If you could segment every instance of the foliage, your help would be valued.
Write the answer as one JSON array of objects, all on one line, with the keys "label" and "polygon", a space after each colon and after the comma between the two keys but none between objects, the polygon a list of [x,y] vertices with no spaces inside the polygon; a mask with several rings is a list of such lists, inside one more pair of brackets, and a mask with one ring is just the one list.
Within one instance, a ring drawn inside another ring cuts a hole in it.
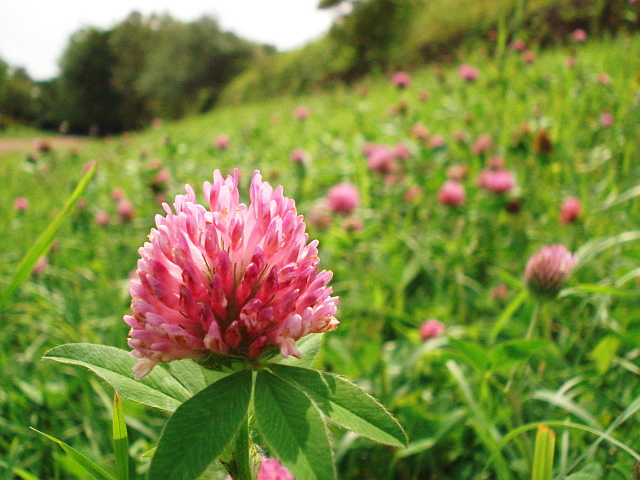
[{"label": "foliage", "polygon": [[[168,416],[186,399],[220,379],[195,375],[189,362],[157,367],[143,382],[120,383],[135,362],[126,351],[127,327],[121,319],[129,308],[128,279],[162,198],[171,199],[187,183],[197,185],[215,169],[240,168],[245,187],[255,167],[292,197],[309,223],[310,238],[318,238],[323,267],[334,271],[334,291],[340,298],[339,329],[326,335],[315,364],[330,376],[298,378],[296,369],[261,374],[262,409],[282,402],[276,379],[305,385],[308,394],[293,406],[326,427],[333,446],[337,476],[350,479],[530,479],[535,456],[535,429],[542,423],[556,432],[553,478],[627,479],[638,456],[640,390],[637,380],[640,323],[636,317],[640,250],[638,187],[640,37],[626,34],[538,51],[534,63],[525,63],[518,51],[506,48],[500,58],[481,44],[462,60],[480,70],[475,83],[461,80],[457,64],[413,72],[410,86],[398,91],[386,77],[372,76],[357,86],[294,99],[285,97],[215,111],[180,122],[167,122],[139,134],[95,140],[85,145],[0,152],[1,201],[10,207],[19,195],[30,199],[29,208],[20,212],[9,207],[0,223],[0,286],[9,286],[25,254],[71,196],[87,160],[100,162],[76,207],[68,211],[48,256],[49,266],[21,282],[2,315],[3,331],[0,347],[0,474],[8,478],[86,479],[86,473],[59,448],[28,427],[55,436],[113,476],[118,470],[112,443],[112,389],[140,390],[153,406],[140,406],[122,393],[128,431],[131,479],[144,477]],[[338,428],[350,418],[348,407],[323,400],[321,388],[332,380],[342,389],[338,375],[345,375],[387,407],[408,431],[407,447],[382,446]],[[566,288],[553,301],[539,302],[524,289],[522,275],[529,255],[552,243],[564,244],[581,259]],[[327,224],[311,224],[312,212],[333,185],[347,181],[359,187],[361,205],[350,217],[330,216]],[[394,147],[402,143],[410,153],[400,165],[402,175],[388,179],[369,169],[362,151],[368,142]],[[491,194],[475,183],[491,156],[499,155],[516,177],[518,187],[506,195]],[[455,209],[438,203],[436,195],[452,165],[466,164],[466,202]],[[111,353],[92,356],[91,369],[112,375],[100,382],[70,359],[78,347],[50,350],[61,343],[100,344]],[[267,446],[264,453],[292,458],[297,454],[258,421],[256,443]],[[560,222],[560,205],[567,196],[579,197],[584,211],[574,224]],[[136,216],[129,223],[119,221],[113,197],[123,194],[136,206]],[[419,330],[423,320],[437,318],[445,324],[445,335],[422,341]],[[417,121],[445,140],[436,147],[410,133]],[[482,133],[491,136],[494,146],[487,152],[473,153],[473,144]],[[289,154],[300,146],[309,154],[303,166],[292,165]],[[221,466],[214,461],[200,478],[222,479]],[[213,141],[220,132],[231,138],[226,150],[216,150]],[[295,119],[293,110],[302,103],[310,109],[306,120]],[[153,182],[161,168],[172,174],[163,186]],[[112,223],[96,225],[94,217],[105,209]],[[615,121],[605,127],[599,118],[608,109]],[[324,405],[343,418],[331,418],[316,405]],[[59,362],[40,361],[46,351]],[[540,149],[540,137],[546,136],[550,146]]]}]

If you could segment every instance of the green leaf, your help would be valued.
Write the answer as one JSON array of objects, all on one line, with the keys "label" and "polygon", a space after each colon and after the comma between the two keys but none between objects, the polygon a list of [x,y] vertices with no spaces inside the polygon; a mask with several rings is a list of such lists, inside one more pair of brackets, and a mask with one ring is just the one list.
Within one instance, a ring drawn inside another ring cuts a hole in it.
[{"label": "green leaf", "polygon": [[[192,360],[188,359],[176,360],[168,363],[167,368],[173,377],[175,377],[190,393],[194,394],[200,391],[206,387],[208,383],[214,383],[212,382],[207,382],[204,375],[203,368],[198,364]],[[226,375],[221,375],[220,377],[215,379],[216,381]]]},{"label": "green leaf", "polygon": [[601,375],[607,372],[616,353],[619,347],[621,342],[619,338],[609,335],[608,335],[601,339],[594,349],[590,352],[589,356],[595,363],[597,371]]},{"label": "green leaf", "polygon": [[128,439],[126,423],[124,417],[124,413],[120,399],[116,392],[114,396],[113,419],[113,437],[117,476],[118,480],[129,480],[129,464],[128,443]]},{"label": "green leaf", "polygon": [[287,359],[282,358],[275,362],[274,363],[285,365],[290,365],[307,368],[311,368],[315,362],[320,351],[322,344],[324,333],[319,333],[315,334],[310,334],[298,340],[297,345],[296,345],[300,353],[302,358],[299,359],[290,355]]},{"label": "green leaf", "polygon": [[466,363],[481,372],[485,372],[489,366],[489,357],[490,359],[489,351],[478,344],[451,338],[449,340],[450,344],[453,348],[452,352]]},{"label": "green leaf", "polygon": [[68,455],[78,463],[88,473],[96,480],[115,480],[113,477],[99,466],[69,445],[62,441],[54,437],[48,435],[32,427],[30,428],[51,441],[58,444],[65,452]]},{"label": "green leaf", "polygon": [[532,472],[532,480],[552,480],[552,475],[555,446],[555,432],[543,424],[538,426],[535,444]]},{"label": "green leaf", "polygon": [[297,388],[266,370],[260,370],[257,375],[254,400],[255,414],[258,428],[269,448],[285,465],[295,478],[307,480],[334,480],[336,475],[332,452],[325,423],[317,408],[306,395]]},{"label": "green leaf", "polygon": [[179,406],[170,418],[164,428],[149,469],[148,478],[155,480],[192,480],[197,478],[211,462],[215,460],[234,437],[247,412],[251,397],[252,381],[252,371],[242,370],[223,378],[207,387]]},{"label": "green leaf", "polygon": [[47,353],[44,358],[58,362],[83,366],[89,369],[101,377],[115,389],[122,396],[136,402],[167,411],[174,411],[180,404],[191,396],[190,392],[165,369],[159,366],[154,369],[140,381],[134,380],[132,369],[136,362],[129,352],[113,347],[100,345],[79,343],[62,345],[54,348]]},{"label": "green leaf", "polygon": [[580,471],[565,477],[565,480],[600,480],[605,477],[603,477],[603,470],[600,465],[595,463],[591,463],[586,466]]},{"label": "green leaf", "polygon": [[283,365],[272,365],[271,369],[274,374],[299,388],[314,402],[326,417],[336,424],[372,440],[394,446],[401,447],[407,445],[407,437],[397,420],[375,399],[366,392],[346,379],[332,374],[315,370]]},{"label": "green leaf", "polygon": [[34,243],[19,264],[13,277],[9,284],[0,295],[0,313],[7,305],[12,295],[18,288],[29,276],[40,257],[46,255],[53,243],[56,234],[71,211],[77,200],[81,196],[92,177],[95,171],[96,167],[94,164],[82,178],[61,210]]},{"label": "green leaf", "polygon": [[548,342],[542,339],[519,339],[502,343],[492,348],[490,356],[493,370],[497,369],[502,370],[507,369],[520,362],[526,361],[529,357],[543,349],[547,346]]}]

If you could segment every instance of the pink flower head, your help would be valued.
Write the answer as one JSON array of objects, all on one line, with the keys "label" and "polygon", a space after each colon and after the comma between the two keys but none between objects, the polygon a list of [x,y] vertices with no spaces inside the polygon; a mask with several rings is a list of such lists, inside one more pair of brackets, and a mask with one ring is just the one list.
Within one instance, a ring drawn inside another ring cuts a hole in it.
[{"label": "pink flower head", "polygon": [[382,175],[386,175],[391,173],[396,170],[395,161],[396,157],[393,151],[389,147],[383,146],[377,146],[368,156],[367,161],[367,165],[369,169]]},{"label": "pink flower head", "polygon": [[500,194],[508,193],[515,187],[516,183],[513,173],[507,170],[496,170],[486,169],[481,172],[478,178],[478,185],[487,190],[488,191]]},{"label": "pink flower head", "polygon": [[16,197],[14,201],[14,209],[19,212],[23,212],[28,209],[29,205],[29,200],[25,197]]},{"label": "pink flower head", "polygon": [[468,166],[464,164],[454,164],[447,168],[446,173],[448,178],[452,180],[462,181],[467,177],[468,171]]},{"label": "pink flower head", "polygon": [[94,221],[97,226],[99,226],[104,227],[109,225],[111,221],[109,213],[105,210],[101,210],[95,214]]},{"label": "pink flower head", "polygon": [[125,224],[126,223],[130,223],[136,215],[135,209],[131,201],[126,198],[122,198],[117,204],[116,209],[121,223]]},{"label": "pink flower head", "polygon": [[430,92],[427,90],[421,90],[419,93],[419,99],[424,102],[429,100],[429,99],[431,96]]},{"label": "pink flower head", "polygon": [[568,278],[577,264],[577,257],[568,250],[565,246],[558,244],[546,246],[530,257],[525,268],[524,279],[526,285],[533,293],[553,297],[564,287]]},{"label": "pink flower head", "polygon": [[493,146],[493,141],[491,136],[487,134],[480,134],[474,143],[471,149],[472,153],[476,155],[480,155],[484,153],[488,153],[492,150]]},{"label": "pink flower head", "polygon": [[600,122],[601,126],[606,127],[608,127],[612,125],[614,121],[613,116],[609,111],[604,111],[606,112],[603,112],[600,118]]},{"label": "pink flower head", "polygon": [[511,42],[510,47],[512,49],[521,52],[525,51],[526,47],[526,43],[523,40],[519,39],[515,39]]},{"label": "pink flower head", "polygon": [[294,117],[298,120],[302,121],[307,119],[310,113],[310,112],[309,108],[303,105],[296,108],[294,112]]},{"label": "pink flower head", "polygon": [[419,140],[425,141],[428,140],[430,133],[427,127],[421,122],[416,122],[411,128],[411,136]]},{"label": "pink flower head", "polygon": [[111,192],[111,199],[116,202],[118,202],[124,198],[125,198],[125,193],[123,189],[119,188],[114,188]]},{"label": "pink flower head", "polygon": [[471,82],[477,80],[479,76],[479,70],[475,67],[470,65],[464,64],[459,67],[459,74],[462,79],[466,81]]},{"label": "pink flower head", "polygon": [[507,286],[505,283],[501,283],[492,289],[490,293],[490,297],[495,301],[502,301],[506,299],[508,292]]},{"label": "pink flower head", "polygon": [[225,150],[229,147],[230,143],[230,139],[228,135],[224,134],[220,134],[215,138],[214,143],[216,149],[221,151]]},{"label": "pink flower head", "polygon": [[430,148],[435,149],[443,147],[447,144],[443,136],[439,134],[435,135],[431,136],[429,142],[429,146]]},{"label": "pink flower head", "polygon": [[335,213],[348,214],[354,211],[360,205],[360,198],[358,190],[356,186],[350,183],[345,182],[332,186],[327,193],[327,204],[330,210]]},{"label": "pink flower head", "polygon": [[290,155],[290,158],[293,163],[300,164],[304,164],[306,163],[308,159],[308,155],[306,151],[302,148],[300,147],[293,150]]},{"label": "pink flower head", "polygon": [[[280,464],[280,463],[277,459],[264,457],[257,475],[256,480],[295,480],[287,468]],[[224,480],[231,480],[231,476],[227,476]]]},{"label": "pink flower head", "polygon": [[46,268],[48,264],[48,261],[46,256],[41,256],[36,263],[33,268],[32,273],[37,276],[42,274]]},{"label": "pink flower head", "polygon": [[570,69],[576,66],[576,61],[577,61],[575,56],[570,56],[566,58],[565,62],[565,66]]},{"label": "pink flower head", "polygon": [[307,216],[307,220],[308,224],[317,229],[323,231],[327,229],[331,226],[332,222],[331,210],[329,208],[326,199],[321,199],[312,206]]},{"label": "pink flower head", "polygon": [[257,475],[257,480],[295,480],[294,478],[288,470],[288,469],[281,465],[279,461],[273,458],[266,458],[261,464],[260,469]]},{"label": "pink flower head", "polygon": [[391,82],[394,86],[399,89],[403,89],[409,86],[411,79],[409,75],[405,72],[398,72],[393,75]]},{"label": "pink flower head", "polygon": [[524,63],[526,63],[530,64],[534,62],[536,58],[535,52],[531,50],[525,50],[522,54],[522,59]]},{"label": "pink flower head", "polygon": [[195,192],[189,184],[185,186],[186,194],[176,196],[173,212],[168,204],[163,205],[166,216],[156,215],[156,228],[152,229],[148,241],[138,250],[141,256],[135,277],[130,286],[132,315],[125,316],[124,321],[131,327],[128,343],[139,362],[133,367],[138,379],[144,377],[158,363],[191,357],[211,366],[229,360],[247,361],[280,352],[285,359],[290,355],[301,357],[295,342],[306,335],[335,329],[339,323],[334,317],[338,298],[331,297],[332,289],[326,286],[333,274],[329,271],[318,272],[319,261],[316,240],[309,242],[302,216],[297,214],[294,201],[284,196],[282,186],[275,189],[263,181],[259,171],[254,172],[250,188],[250,205],[240,204],[237,168],[232,176],[223,177],[219,170],[214,170],[213,183],[205,182],[202,189],[209,208],[196,203]]},{"label": "pink flower head", "polygon": [[447,180],[441,188],[438,194],[438,200],[440,204],[455,207],[461,206],[465,202],[466,196],[464,185],[455,180]]},{"label": "pink flower head", "polygon": [[582,29],[577,29],[572,32],[571,37],[574,42],[580,43],[584,43],[587,39],[587,33]]},{"label": "pink flower head", "polygon": [[610,85],[611,81],[611,77],[606,73],[599,73],[597,79],[598,83],[602,85]]},{"label": "pink flower head", "polygon": [[406,143],[400,142],[393,147],[393,154],[396,159],[403,160],[409,160],[412,155],[410,150]]},{"label": "pink flower head", "polygon": [[562,204],[560,214],[561,223],[565,224],[572,223],[576,221],[580,215],[581,211],[581,204],[580,200],[576,197],[568,197]]},{"label": "pink flower head", "polygon": [[436,319],[428,319],[421,325],[420,330],[420,335],[422,340],[426,340],[438,337],[444,333],[445,327],[443,323]]}]

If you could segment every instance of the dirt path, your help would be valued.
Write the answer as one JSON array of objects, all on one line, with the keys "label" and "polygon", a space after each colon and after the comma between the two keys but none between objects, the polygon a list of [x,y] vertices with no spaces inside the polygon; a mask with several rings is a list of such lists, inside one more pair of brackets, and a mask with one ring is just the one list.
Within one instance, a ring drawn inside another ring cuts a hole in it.
[{"label": "dirt path", "polygon": [[39,141],[45,142],[54,149],[65,149],[67,150],[76,148],[79,149],[87,144],[92,140],[84,137],[64,136],[59,137],[27,138],[0,138],[0,153],[11,152],[28,152],[37,150]]}]

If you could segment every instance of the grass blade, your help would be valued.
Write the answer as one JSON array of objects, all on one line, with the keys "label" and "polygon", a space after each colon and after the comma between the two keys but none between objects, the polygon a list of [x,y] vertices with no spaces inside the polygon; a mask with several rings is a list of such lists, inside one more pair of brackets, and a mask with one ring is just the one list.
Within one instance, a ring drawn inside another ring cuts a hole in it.
[{"label": "grass blade", "polygon": [[87,473],[97,480],[116,480],[107,472],[88,458],[64,442],[56,438],[39,431],[32,427],[30,428],[51,441],[58,444],[68,455],[84,468]]},{"label": "grass blade", "polygon": [[117,476],[118,480],[129,480],[129,467],[128,440],[127,429],[124,417],[124,413],[120,399],[116,392],[114,395],[113,420],[113,437]]},{"label": "grass blade", "polygon": [[7,306],[11,297],[22,283],[28,278],[39,259],[48,252],[54,240],[56,234],[71,211],[77,200],[81,196],[95,172],[96,167],[94,164],[82,178],[71,195],[66,202],[63,208],[38,238],[22,259],[17,268],[16,272],[9,284],[4,290],[0,296],[0,313]]}]

